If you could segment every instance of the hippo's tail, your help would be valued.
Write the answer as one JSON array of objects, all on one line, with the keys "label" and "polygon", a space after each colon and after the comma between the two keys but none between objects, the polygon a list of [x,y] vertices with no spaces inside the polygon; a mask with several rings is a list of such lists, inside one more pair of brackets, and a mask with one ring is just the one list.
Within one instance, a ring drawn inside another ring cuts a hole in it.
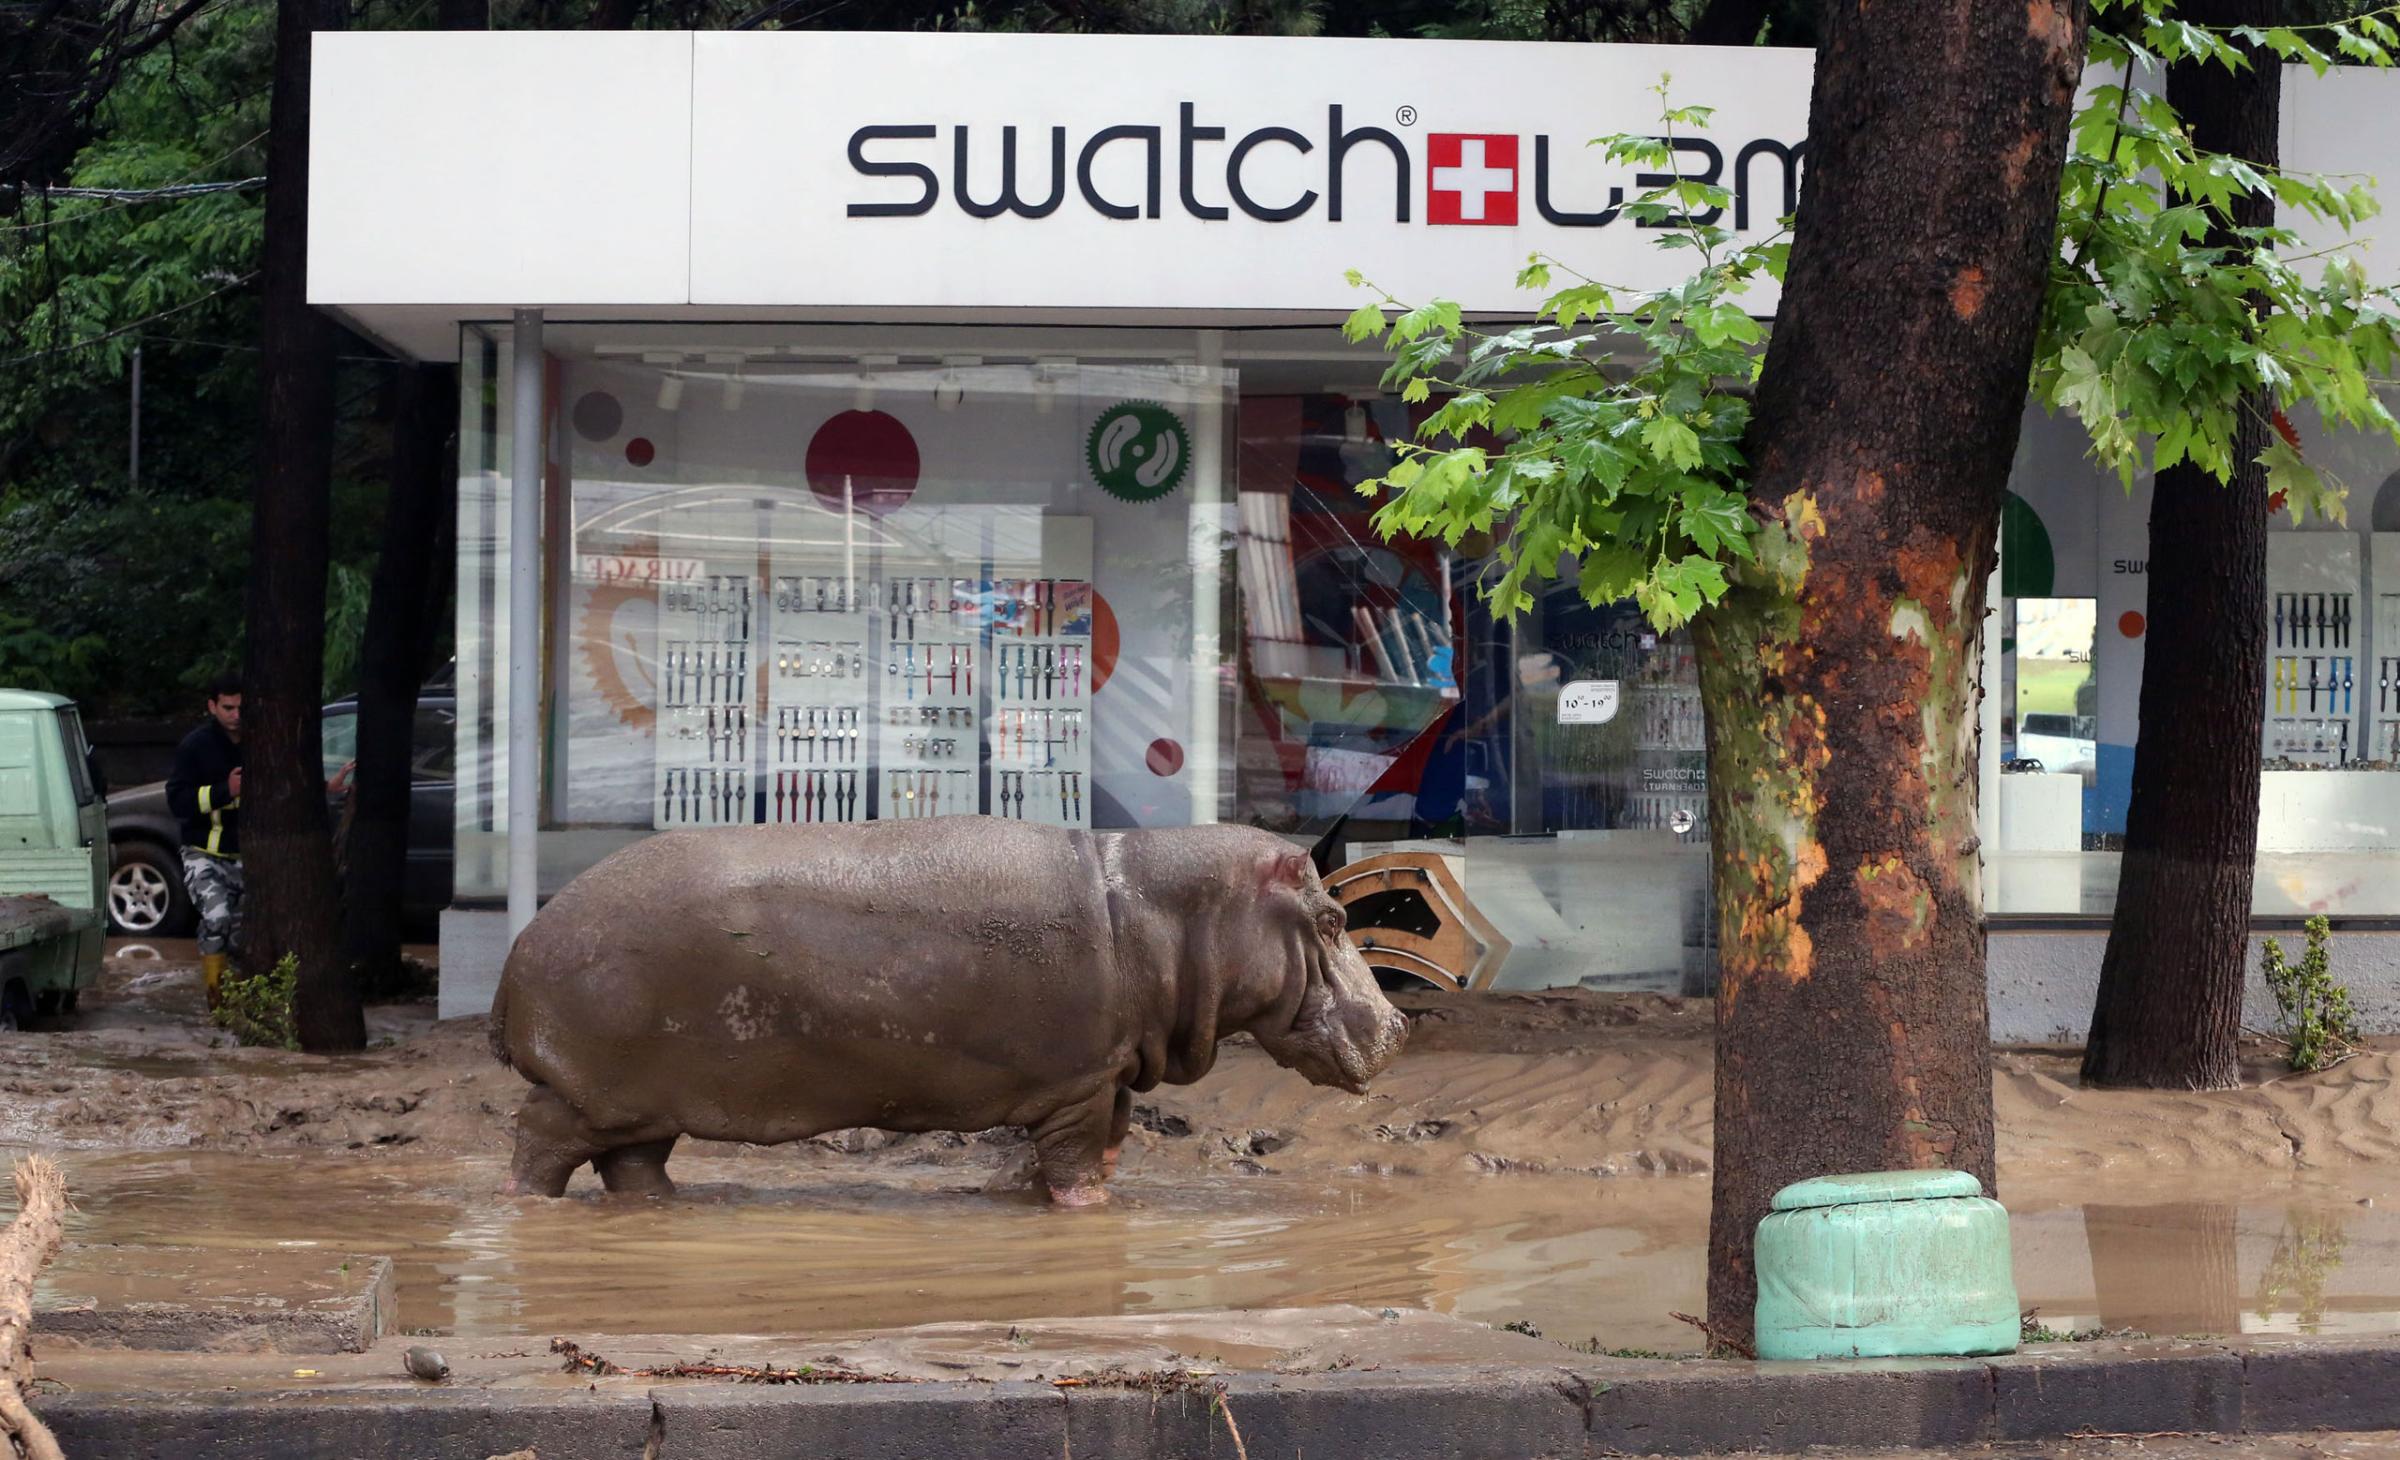
[{"label": "hippo's tail", "polygon": [[506,1016],[509,988],[505,970],[495,993],[488,1026],[489,1046],[496,1060],[503,1066],[513,1071],[515,1067],[508,1048]]}]

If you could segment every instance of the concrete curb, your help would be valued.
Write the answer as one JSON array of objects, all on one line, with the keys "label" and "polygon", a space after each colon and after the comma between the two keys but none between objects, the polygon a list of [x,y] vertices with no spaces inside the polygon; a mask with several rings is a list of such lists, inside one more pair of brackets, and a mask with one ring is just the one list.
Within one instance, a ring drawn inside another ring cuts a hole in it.
[{"label": "concrete curb", "polygon": [[[1223,1399],[1253,1460],[1584,1460],[1594,1456],[2040,1440],[2078,1431],[2223,1433],[2400,1428],[2400,1338],[2365,1340],[2048,1345],[1999,1359],[1786,1364],[1568,1359],[1557,1366],[1430,1367],[1303,1374],[1227,1374]],[[350,1389],[193,1395],[74,1393],[40,1404],[68,1452],[143,1460],[232,1460],[266,1456],[475,1460],[530,1447],[544,1460],[635,1460],[656,1437],[655,1460],[769,1460],[830,1455],[846,1460],[1065,1460],[1230,1460],[1236,1451],[1215,1394],[1007,1382],[766,1387],[607,1380],[572,1389]]]}]

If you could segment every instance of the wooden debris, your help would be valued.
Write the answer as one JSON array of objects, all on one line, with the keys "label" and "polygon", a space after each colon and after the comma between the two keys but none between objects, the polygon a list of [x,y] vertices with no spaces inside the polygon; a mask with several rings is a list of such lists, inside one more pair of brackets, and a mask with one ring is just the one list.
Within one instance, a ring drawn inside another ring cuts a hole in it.
[{"label": "wooden debris", "polygon": [[65,1460],[53,1435],[27,1405],[23,1394],[32,1382],[30,1340],[34,1286],[40,1272],[56,1254],[63,1241],[63,1216],[68,1204],[63,1178],[54,1164],[38,1154],[19,1162],[13,1170],[19,1213],[0,1238],[0,1434],[12,1440],[11,1451],[31,1460]]}]

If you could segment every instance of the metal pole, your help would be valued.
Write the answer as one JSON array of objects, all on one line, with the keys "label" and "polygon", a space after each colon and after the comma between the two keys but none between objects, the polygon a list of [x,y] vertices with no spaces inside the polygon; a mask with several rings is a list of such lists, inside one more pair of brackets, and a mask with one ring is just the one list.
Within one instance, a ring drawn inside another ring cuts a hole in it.
[{"label": "metal pole", "polygon": [[508,663],[507,834],[508,860],[507,905],[511,943],[535,915],[538,889],[539,723],[540,590],[544,361],[541,311],[522,309],[513,312],[513,444],[510,488]]},{"label": "metal pole", "polygon": [[137,343],[133,349],[131,359],[131,395],[129,441],[129,484],[137,491],[140,483],[140,442],[143,354],[141,345]]}]

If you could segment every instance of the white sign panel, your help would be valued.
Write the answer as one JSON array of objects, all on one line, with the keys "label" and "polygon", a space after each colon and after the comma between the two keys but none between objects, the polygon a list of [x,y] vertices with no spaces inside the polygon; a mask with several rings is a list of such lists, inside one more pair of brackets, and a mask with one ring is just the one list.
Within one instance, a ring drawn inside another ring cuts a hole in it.
[{"label": "white sign panel", "polygon": [[[1812,53],[1794,49],[1180,36],[1054,36],[939,33],[520,32],[323,34],[314,40],[309,298],[397,328],[481,316],[506,305],[627,309],[645,318],[723,318],[730,309],[990,311],[1028,308],[1160,312],[1346,312],[1368,298],[1343,279],[1354,268],[1404,300],[1446,295],[1479,312],[1524,312],[1538,302],[1513,280],[1536,251],[1615,284],[1667,286],[1686,277],[1692,257],[1622,215],[1622,203],[1664,176],[1607,162],[1590,138],[1661,130],[1656,85],[1670,72],[1672,102],[1716,109],[1704,133],[1677,128],[1677,171],[1731,190],[1722,222],[1756,239],[1793,208],[1802,176]],[[2400,77],[2345,67],[2323,80],[2287,67],[2284,152],[2288,166],[2389,175]],[[1764,281],[1748,303],[1763,315],[1775,301]]]},{"label": "white sign panel", "polygon": [[1560,693],[1558,701],[1558,721],[1562,724],[1603,724],[1612,721],[1618,713],[1621,701],[1620,684],[1614,680],[1584,680],[1569,682]]},{"label": "white sign panel", "polygon": [[1485,310],[1526,310],[1539,300],[1513,286],[1528,253],[1546,251],[1599,278],[1666,285],[1689,273],[1689,252],[1663,250],[1619,208],[1645,186],[1642,168],[1609,164],[1588,141],[1607,132],[1658,133],[1660,76],[1675,71],[1674,102],[1717,107],[1710,130],[1681,139],[1680,170],[1735,189],[1734,226],[1767,233],[1794,205],[1813,60],[1802,50],[1140,36],[792,33],[701,34],[694,39],[692,299],[708,303],[1350,310],[1367,299],[1343,278],[1354,267],[1404,299],[1441,293]]}]

